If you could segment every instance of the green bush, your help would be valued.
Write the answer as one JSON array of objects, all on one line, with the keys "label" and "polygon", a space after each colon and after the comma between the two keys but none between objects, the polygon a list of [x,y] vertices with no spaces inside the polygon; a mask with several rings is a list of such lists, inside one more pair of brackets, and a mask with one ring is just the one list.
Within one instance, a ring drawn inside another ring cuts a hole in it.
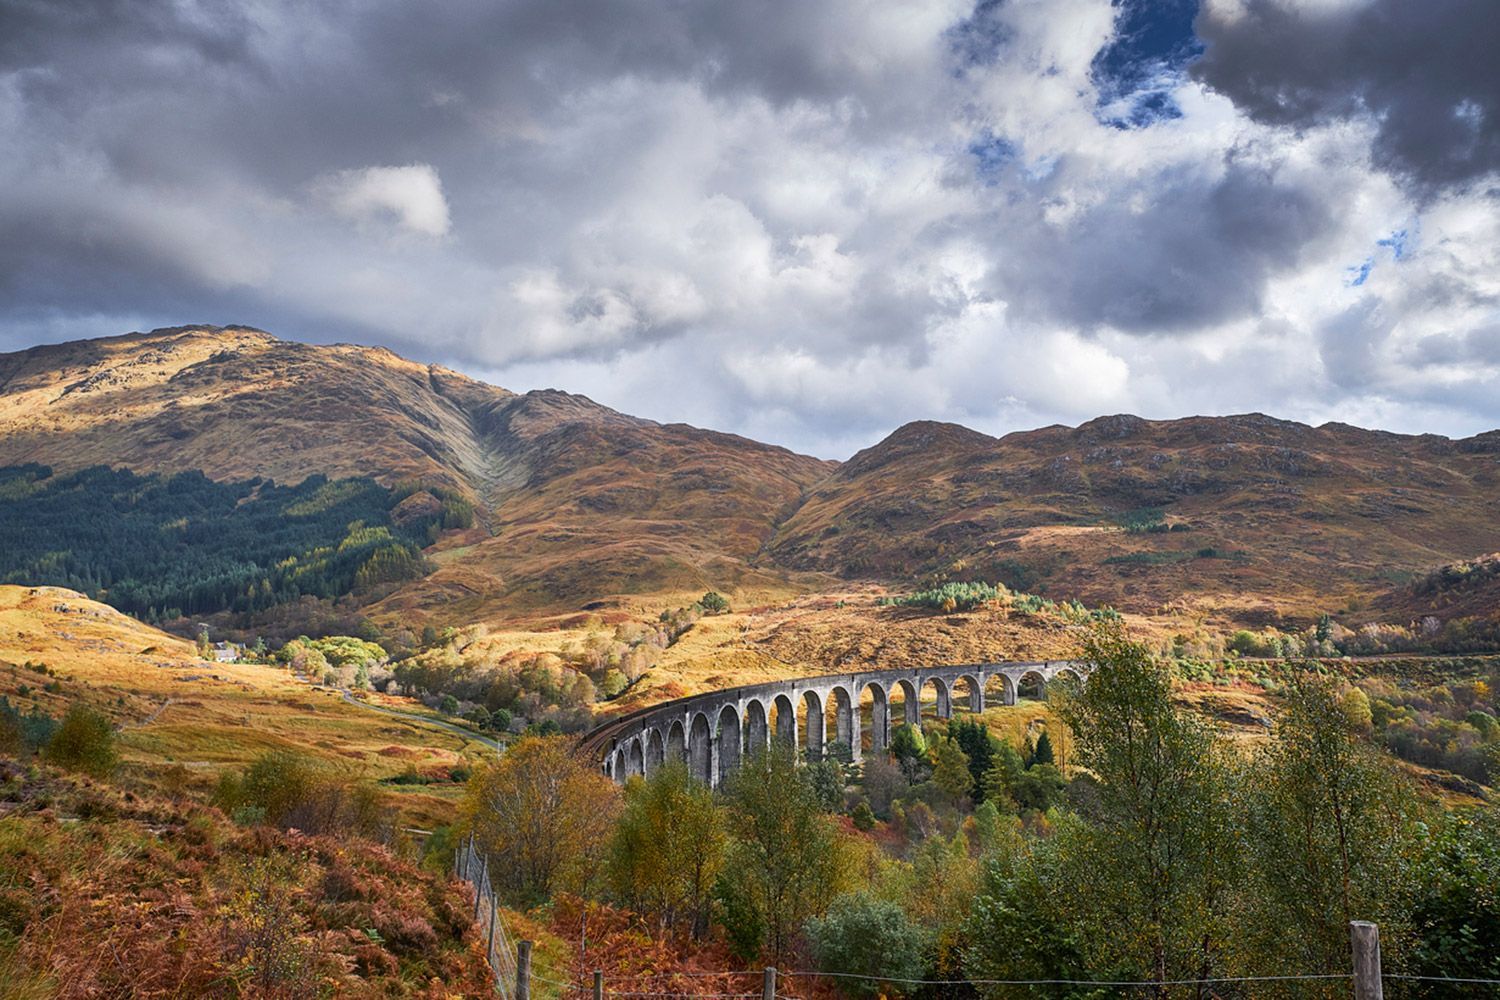
[{"label": "green bush", "polygon": [[1500,979],[1500,953],[1494,945],[1500,941],[1500,869],[1500,820],[1493,810],[1475,810],[1448,816],[1435,835],[1425,841],[1417,877],[1411,880],[1414,893],[1412,921],[1415,938],[1411,972],[1431,976]]},{"label": "green bush", "polygon": [[726,613],[730,611],[730,604],[724,596],[714,591],[709,591],[700,598],[697,603],[704,613],[710,615],[717,615]]},{"label": "green bush", "polygon": [[1114,522],[1129,533],[1159,533],[1168,531],[1162,508],[1157,507],[1141,507],[1115,515]]},{"label": "green bush", "polygon": [[327,771],[320,763],[290,750],[273,750],[260,755],[242,774],[222,773],[212,801],[244,826],[262,822],[312,833],[356,833],[374,836],[384,831],[387,813],[376,790],[367,783],[350,783]]},{"label": "green bush", "polygon": [[86,705],[75,704],[64,717],[45,748],[44,755],[47,760],[62,767],[100,777],[106,777],[112,772],[118,762],[113,725],[107,717]]},{"label": "green bush", "polygon": [[39,707],[33,705],[27,713],[23,714],[9,702],[9,698],[0,694],[0,753],[7,753],[17,756],[35,751],[44,746],[50,741],[58,725],[56,720],[42,712]]},{"label": "green bush", "polygon": [[898,981],[920,979],[925,969],[926,935],[895,902],[875,899],[863,892],[836,897],[825,916],[811,918],[804,929],[819,969],[825,972],[873,977],[869,980],[847,979],[839,984],[851,994],[868,996],[899,995],[911,992],[913,987]]},{"label": "green bush", "polygon": [[883,598],[878,602],[885,605],[925,607],[945,612],[971,610],[1009,595],[1007,590],[982,581],[968,582],[949,582],[937,587],[894,598]]}]

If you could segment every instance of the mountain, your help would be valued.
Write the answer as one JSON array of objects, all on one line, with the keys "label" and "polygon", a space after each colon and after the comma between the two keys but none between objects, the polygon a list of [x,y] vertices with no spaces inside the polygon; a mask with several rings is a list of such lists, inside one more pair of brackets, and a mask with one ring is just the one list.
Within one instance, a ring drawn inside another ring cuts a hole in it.
[{"label": "mountain", "polygon": [[767,553],[782,566],[858,578],[915,579],[931,574],[1003,580],[1020,587],[1152,615],[1181,609],[1223,610],[1244,623],[1359,609],[1365,601],[1422,569],[1492,551],[1500,541],[1500,431],[1458,441],[1432,435],[1407,436],[1333,424],[1316,427],[1254,414],[1155,421],[1124,415],[1098,418],[1075,428],[1057,426],[992,438],[952,424],[911,423],[843,464],[780,528]]},{"label": "mountain", "polygon": [[452,488],[470,497],[478,513],[475,528],[445,535],[430,552],[437,571],[389,598],[376,609],[467,621],[513,609],[572,609],[609,595],[744,586],[784,586],[785,574],[754,568],[750,562],[806,489],[833,470],[833,464],[736,436],[629,417],[580,396],[549,390],[515,394],[442,368],[407,361],[381,348],[292,343],[249,328],[184,327],[41,347],[0,356],[0,466],[39,463],[63,472],[104,464],[145,472],[200,470],[215,480],[266,477],[291,484],[313,475],[368,476],[388,486],[405,479]]},{"label": "mountain", "polygon": [[840,464],[727,434],[639,419],[555,389],[517,394],[373,347],[295,344],[249,328],[184,327],[0,354],[0,466],[40,462],[61,473],[104,463],[146,473],[198,470],[217,480],[367,477],[412,494],[391,510],[392,530],[436,516],[441,496],[461,495],[475,507],[474,526],[443,531],[426,550],[432,573],[359,599],[376,619],[449,623],[551,616],[632,604],[660,604],[714,588],[738,591],[741,604],[864,581],[907,590],[931,579],[996,579],[1025,590],[1153,616],[1257,624],[1425,607],[1403,587],[1438,568],[1500,549],[1500,430],[1462,440],[1371,431],[1340,424],[1314,427],[1257,414],[1154,421],[1123,415],[993,437],[950,423],[913,422]]}]

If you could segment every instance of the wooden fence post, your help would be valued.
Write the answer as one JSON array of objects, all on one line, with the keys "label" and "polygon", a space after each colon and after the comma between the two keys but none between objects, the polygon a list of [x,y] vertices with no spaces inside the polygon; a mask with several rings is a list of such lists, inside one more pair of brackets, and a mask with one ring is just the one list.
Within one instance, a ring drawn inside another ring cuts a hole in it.
[{"label": "wooden fence post", "polygon": [[776,987],[777,971],[775,967],[766,967],[764,971],[763,986],[763,1000],[775,1000],[776,994]]},{"label": "wooden fence post", "polygon": [[1350,930],[1353,956],[1354,992],[1355,1000],[1383,1000],[1383,989],[1378,927],[1375,923],[1363,921],[1351,921]]},{"label": "wooden fence post", "polygon": [[487,960],[493,968],[495,963],[494,954],[494,941],[498,915],[497,905],[492,898],[490,904],[490,921],[487,938],[486,952]]},{"label": "wooden fence post", "polygon": [[531,955],[533,942],[527,940],[517,941],[516,994],[516,1000],[530,1000]]},{"label": "wooden fence post", "polygon": [[602,970],[596,969],[593,974],[593,1000],[603,1000],[603,975]]}]

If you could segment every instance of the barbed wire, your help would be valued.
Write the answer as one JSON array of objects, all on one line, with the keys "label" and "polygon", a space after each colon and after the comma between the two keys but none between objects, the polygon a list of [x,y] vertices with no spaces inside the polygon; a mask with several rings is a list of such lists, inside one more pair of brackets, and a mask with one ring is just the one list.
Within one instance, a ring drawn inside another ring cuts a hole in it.
[{"label": "barbed wire", "polygon": [[[1158,980],[1014,979],[913,979],[852,973],[793,970],[777,970],[777,976],[805,978],[825,977],[909,985],[951,986],[958,985],[991,985],[1034,986],[1057,985],[1119,987],[1142,987],[1262,982],[1349,980],[1354,977],[1349,973],[1254,975]],[[699,1000],[752,1000],[762,993],[724,993],[694,994],[671,992],[603,990],[606,996],[652,1000],[675,997],[695,997]],[[612,975],[609,980],[635,982],[737,975],[763,975],[763,970],[740,970],[721,972],[694,971],[671,974],[635,975]],[[1384,979],[1459,984],[1500,985],[1500,979],[1384,973]],[[533,973],[534,980],[568,990],[590,993],[592,986],[555,980]],[[795,1000],[789,996],[778,993],[775,1000]]]},{"label": "barbed wire", "polygon": [[1174,985],[1204,985],[1220,983],[1317,980],[1346,980],[1354,978],[1352,973],[1326,974],[1300,974],[1253,976],[1234,976],[1187,979],[1140,981],[1061,979],[1021,980],[989,979],[961,979],[933,980],[875,976],[864,974],[789,970],[777,974],[789,977],[819,977],[842,978],[907,985],[955,986],[960,985],[1059,985],[1125,987],[1150,987]]},{"label": "barbed wire", "polygon": [[625,991],[605,990],[603,996],[610,997],[696,997],[696,1000],[758,1000],[764,995],[757,993],[636,993],[636,991]]},{"label": "barbed wire", "polygon": [[671,973],[629,974],[610,975],[611,981],[645,982],[667,980],[678,978],[702,978],[722,976],[738,976],[743,975],[761,977],[764,973],[764,969],[713,971],[689,970]]}]

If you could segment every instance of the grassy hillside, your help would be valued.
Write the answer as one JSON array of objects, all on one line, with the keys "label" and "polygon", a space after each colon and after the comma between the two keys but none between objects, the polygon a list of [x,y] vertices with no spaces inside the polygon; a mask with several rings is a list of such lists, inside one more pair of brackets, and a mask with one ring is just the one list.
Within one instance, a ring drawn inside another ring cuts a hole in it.
[{"label": "grassy hillside", "polygon": [[[35,710],[56,720],[78,701],[101,708],[118,727],[121,764],[116,780],[126,787],[207,797],[223,774],[239,771],[267,751],[288,750],[350,780],[382,782],[411,770],[440,776],[489,754],[481,745],[442,729],[387,716],[341,700],[334,692],[311,688],[282,667],[204,662],[193,646],[68,590],[0,586],[0,694],[23,714]],[[460,787],[456,782],[382,786],[382,795],[406,824],[424,828],[449,821]]]},{"label": "grassy hillside", "polygon": [[912,580],[931,574],[959,579],[998,579],[1023,589],[1156,616],[1181,611],[1216,613],[1245,624],[1311,620],[1320,613],[1356,613],[1394,586],[1441,563],[1492,551],[1500,542],[1500,433],[1463,440],[1390,434],[1331,424],[1319,428],[1254,415],[1153,422],[1125,416],[1101,418],[1075,428],[1051,427],[994,439],[953,425],[911,424],[849,460],[784,523],[768,551],[783,566],[860,577]]}]

